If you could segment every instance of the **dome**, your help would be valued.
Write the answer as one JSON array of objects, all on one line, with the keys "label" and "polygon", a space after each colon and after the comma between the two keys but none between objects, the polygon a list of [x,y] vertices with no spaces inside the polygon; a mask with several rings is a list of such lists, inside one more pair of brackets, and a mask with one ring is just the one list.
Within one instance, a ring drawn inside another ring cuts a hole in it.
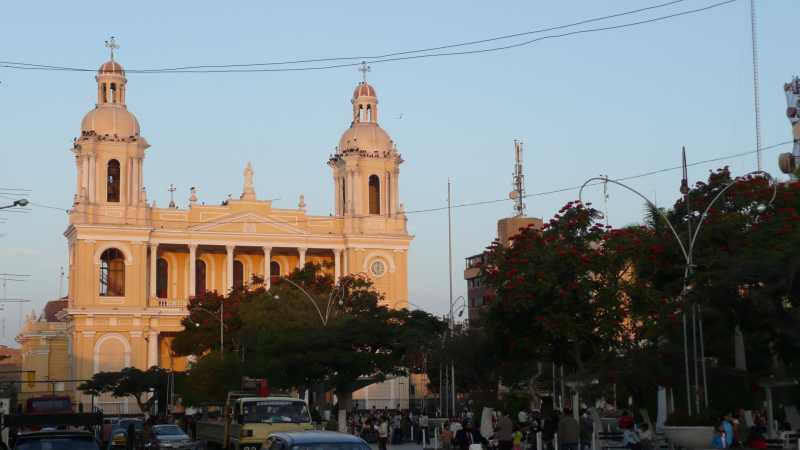
[{"label": "dome", "polygon": [[109,60],[101,65],[98,70],[98,74],[117,74],[123,76],[125,75],[124,69],[120,64],[113,60]]},{"label": "dome", "polygon": [[135,116],[122,105],[105,104],[97,107],[86,114],[82,120],[81,127],[81,132],[93,132],[98,135],[116,135],[120,137],[138,136],[140,132],[139,123]]},{"label": "dome", "polygon": [[357,85],[354,91],[353,96],[354,100],[355,99],[362,96],[376,97],[376,93],[374,88],[366,82],[362,82]]},{"label": "dome", "polygon": [[338,147],[339,151],[358,149],[368,151],[389,151],[393,150],[394,146],[392,141],[388,134],[379,126],[375,123],[370,123],[356,122],[342,134]]}]

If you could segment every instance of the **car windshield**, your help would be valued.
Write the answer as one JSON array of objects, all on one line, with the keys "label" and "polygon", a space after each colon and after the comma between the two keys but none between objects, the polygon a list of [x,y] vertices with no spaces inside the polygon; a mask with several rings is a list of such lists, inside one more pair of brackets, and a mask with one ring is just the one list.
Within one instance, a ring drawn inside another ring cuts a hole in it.
[{"label": "car windshield", "polygon": [[17,450],[99,450],[98,446],[91,438],[65,437],[57,437],[47,438],[27,439],[19,441],[14,448]]},{"label": "car windshield", "polygon": [[243,404],[242,412],[243,418],[245,423],[305,423],[311,421],[308,410],[303,401],[281,400],[264,400],[262,401],[250,401]]},{"label": "car windshield", "polygon": [[290,450],[370,450],[370,446],[357,443],[316,443],[312,444],[293,445]]},{"label": "car windshield", "polygon": [[182,429],[175,425],[160,425],[162,426],[157,426],[153,428],[154,434],[161,436],[172,436],[183,435],[185,434]]}]

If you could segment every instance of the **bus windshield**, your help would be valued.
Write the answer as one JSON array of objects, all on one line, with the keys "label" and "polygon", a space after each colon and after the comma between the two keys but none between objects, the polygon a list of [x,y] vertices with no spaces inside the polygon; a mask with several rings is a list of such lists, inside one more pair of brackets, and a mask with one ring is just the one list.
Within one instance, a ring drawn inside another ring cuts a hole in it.
[{"label": "bus windshield", "polygon": [[261,400],[259,401],[248,401],[243,403],[242,410],[242,418],[245,423],[309,423],[311,419],[307,408],[305,402],[298,400]]}]

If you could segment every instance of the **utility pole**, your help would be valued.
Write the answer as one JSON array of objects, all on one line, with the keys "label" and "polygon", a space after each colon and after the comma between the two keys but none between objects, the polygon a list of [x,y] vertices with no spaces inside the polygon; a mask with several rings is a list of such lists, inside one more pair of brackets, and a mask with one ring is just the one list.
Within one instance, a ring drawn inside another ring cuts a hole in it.
[{"label": "utility pole", "polygon": [[[452,275],[453,271],[452,264],[452,204],[451,181],[448,177],[447,186],[447,197],[448,219],[448,269],[449,291],[449,333],[452,339],[454,333],[453,297],[453,280]],[[455,374],[454,363],[452,360],[450,366],[450,385],[452,397],[452,409],[449,409],[454,416],[455,413]]]}]

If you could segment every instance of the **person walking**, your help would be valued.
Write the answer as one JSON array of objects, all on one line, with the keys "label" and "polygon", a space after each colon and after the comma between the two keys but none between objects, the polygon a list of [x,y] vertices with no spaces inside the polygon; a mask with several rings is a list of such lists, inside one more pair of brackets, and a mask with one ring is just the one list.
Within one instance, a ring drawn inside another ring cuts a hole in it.
[{"label": "person walking", "polygon": [[389,435],[389,422],[388,417],[384,415],[381,417],[380,422],[378,428],[378,434],[379,450],[387,450],[387,446]]},{"label": "person walking", "polygon": [[499,442],[499,450],[513,450],[513,423],[510,417],[503,412],[500,412],[496,425],[495,433],[495,437]]},{"label": "person walking", "polygon": [[579,439],[580,435],[580,427],[578,423],[572,415],[572,411],[568,408],[564,408],[562,417],[559,419],[557,431],[559,446],[560,450],[578,450]]},{"label": "person walking", "polygon": [[456,432],[454,440],[456,450],[470,450],[470,445],[478,444],[487,445],[488,443],[484,437],[479,432],[473,428],[472,424],[467,420],[465,420],[461,429]]},{"label": "person walking", "polygon": [[429,438],[428,434],[429,418],[426,412],[423,410],[419,416],[420,440],[423,447],[427,445],[427,441]]},{"label": "person walking", "polygon": [[445,421],[442,427],[440,437],[442,444],[444,450],[452,450],[453,433],[451,430],[449,421]]}]

